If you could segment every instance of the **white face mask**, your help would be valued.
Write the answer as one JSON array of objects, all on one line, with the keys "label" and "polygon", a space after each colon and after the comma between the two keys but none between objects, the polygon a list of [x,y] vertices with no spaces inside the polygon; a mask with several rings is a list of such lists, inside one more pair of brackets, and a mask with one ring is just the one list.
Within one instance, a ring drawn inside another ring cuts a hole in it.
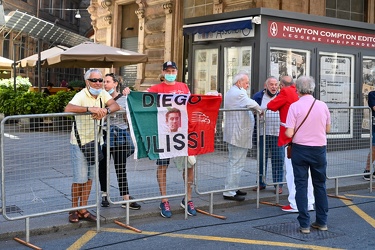
[{"label": "white face mask", "polygon": [[99,95],[101,93],[102,89],[95,89],[90,87],[89,90],[90,93],[95,96]]},{"label": "white face mask", "polygon": [[241,87],[240,90],[246,93],[247,93],[247,90]]},{"label": "white face mask", "polygon": [[114,88],[111,89],[107,91],[110,95],[114,92]]}]

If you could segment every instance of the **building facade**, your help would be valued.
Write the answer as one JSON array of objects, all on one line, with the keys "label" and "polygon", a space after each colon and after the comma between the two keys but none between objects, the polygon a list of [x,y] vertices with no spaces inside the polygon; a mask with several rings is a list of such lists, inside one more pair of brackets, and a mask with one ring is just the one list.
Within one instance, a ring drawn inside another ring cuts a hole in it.
[{"label": "building facade", "polygon": [[[16,11],[39,19],[73,33],[86,37],[92,36],[94,32],[92,28],[91,21],[88,11],[86,10],[90,3],[89,0],[80,1],[76,0],[16,0],[8,1],[4,0],[2,4],[6,18],[10,16]],[[27,32],[21,32],[15,29],[11,29],[1,25],[1,34],[0,43],[1,47],[0,54],[2,56],[16,61],[37,53],[40,45],[40,51],[43,51],[53,46],[59,45],[52,42],[47,39],[38,40]],[[46,86],[48,82],[53,82],[57,87],[62,79],[69,81],[78,80],[82,80],[82,69],[42,69],[40,82],[41,81],[42,86]],[[16,68],[16,74],[25,77],[29,77],[31,83],[37,87],[38,79],[37,69],[34,67],[32,68]],[[81,17],[76,19],[77,11],[79,11]],[[10,73],[1,75],[5,78],[9,77]]]},{"label": "building facade", "polygon": [[126,85],[133,85],[138,89],[142,90],[158,82],[158,76],[161,70],[161,64],[168,60],[175,60],[179,67],[179,80],[189,81],[187,72],[189,49],[188,42],[182,28],[185,21],[189,19],[258,8],[265,8],[307,14],[317,16],[326,16],[370,23],[374,23],[375,0],[317,0],[313,1],[309,0],[204,0],[197,1],[190,0],[91,0],[89,10],[95,32],[95,41],[109,45],[137,51],[148,55],[149,62],[145,64],[123,68],[119,71],[127,80]]}]

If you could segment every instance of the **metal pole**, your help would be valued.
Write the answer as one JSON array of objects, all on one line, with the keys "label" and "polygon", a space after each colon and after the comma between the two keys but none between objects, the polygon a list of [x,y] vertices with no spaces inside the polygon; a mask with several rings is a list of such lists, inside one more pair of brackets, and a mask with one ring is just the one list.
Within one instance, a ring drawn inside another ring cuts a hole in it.
[{"label": "metal pole", "polygon": [[38,91],[41,92],[41,50],[42,40],[40,39],[38,39],[38,61],[37,65],[38,77]]},{"label": "metal pole", "polygon": [[14,51],[13,58],[14,62],[13,63],[13,69],[14,85],[14,92],[16,92],[16,64],[17,66],[16,57],[16,45],[13,41],[13,53]]}]

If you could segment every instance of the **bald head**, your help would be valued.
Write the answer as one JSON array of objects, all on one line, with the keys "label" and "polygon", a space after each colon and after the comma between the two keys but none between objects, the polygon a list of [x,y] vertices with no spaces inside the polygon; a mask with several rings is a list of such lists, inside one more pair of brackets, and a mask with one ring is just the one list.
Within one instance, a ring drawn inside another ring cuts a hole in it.
[{"label": "bald head", "polygon": [[287,75],[288,76],[283,76],[280,81],[280,88],[291,86],[294,84],[293,79],[292,77]]}]

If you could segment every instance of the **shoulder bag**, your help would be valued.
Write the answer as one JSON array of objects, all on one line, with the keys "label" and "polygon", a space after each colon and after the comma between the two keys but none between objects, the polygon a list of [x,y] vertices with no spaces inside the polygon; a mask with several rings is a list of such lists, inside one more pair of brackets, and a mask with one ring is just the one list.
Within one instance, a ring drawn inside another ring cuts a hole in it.
[{"label": "shoulder bag", "polygon": [[295,131],[291,139],[292,139],[291,142],[290,142],[286,145],[287,149],[287,158],[290,159],[291,159],[292,155],[292,143],[293,145],[292,141],[296,133],[305,121],[308,116],[309,115],[311,110],[315,103],[316,99],[315,98],[307,114],[302,122]]}]

